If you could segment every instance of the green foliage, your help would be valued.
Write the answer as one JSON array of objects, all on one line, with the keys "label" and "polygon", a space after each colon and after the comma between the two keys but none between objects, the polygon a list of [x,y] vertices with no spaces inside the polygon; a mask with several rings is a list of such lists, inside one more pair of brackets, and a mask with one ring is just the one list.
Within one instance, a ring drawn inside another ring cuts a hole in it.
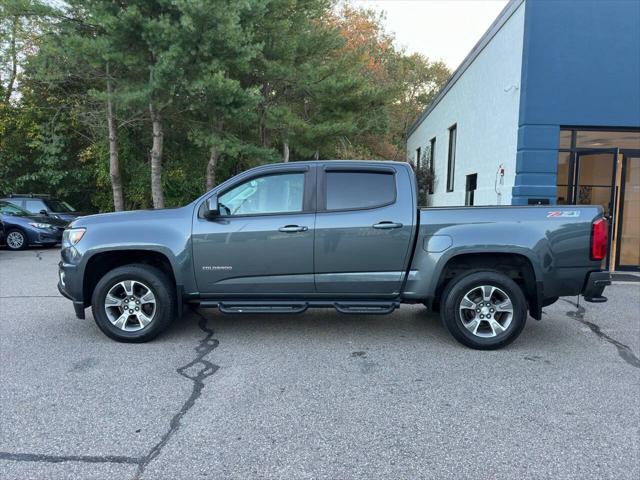
[{"label": "green foliage", "polygon": [[[15,90],[0,104],[0,193],[33,191],[58,195],[86,211],[112,211],[106,100],[111,100],[117,129],[117,148],[126,209],[151,208],[150,159],[151,137],[150,102],[161,112],[164,132],[163,187],[167,206],[185,205],[204,192],[207,164],[215,152],[215,176],[217,183],[252,166],[281,160],[285,143],[289,148],[291,161],[313,158],[404,158],[405,131],[450,74],[443,64],[398,50],[382,26],[382,17],[370,11],[347,7],[338,12],[334,0],[144,0],[116,2],[109,0],[69,0],[65,3],[34,0],[6,0],[0,7],[0,98],[11,88]],[[12,88],[9,81],[14,58],[18,68]]]}]

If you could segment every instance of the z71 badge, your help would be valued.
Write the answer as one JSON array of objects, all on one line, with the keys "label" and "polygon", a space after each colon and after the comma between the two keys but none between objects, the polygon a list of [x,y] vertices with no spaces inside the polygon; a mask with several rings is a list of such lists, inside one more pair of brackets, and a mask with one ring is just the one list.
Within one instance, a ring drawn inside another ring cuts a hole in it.
[{"label": "z71 badge", "polygon": [[580,216],[580,211],[568,210],[564,211],[549,211],[547,215],[547,218],[575,218]]}]

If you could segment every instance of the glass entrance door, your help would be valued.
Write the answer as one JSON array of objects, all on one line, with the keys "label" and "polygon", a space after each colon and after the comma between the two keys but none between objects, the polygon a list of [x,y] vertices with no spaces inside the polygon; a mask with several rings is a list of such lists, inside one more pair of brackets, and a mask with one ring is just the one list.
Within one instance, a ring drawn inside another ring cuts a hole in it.
[{"label": "glass entrance door", "polygon": [[[575,172],[575,177],[572,203],[578,205],[601,205],[604,210],[604,215],[608,218],[610,226],[609,239],[613,238],[613,231],[616,194],[616,166],[618,154],[617,150],[603,150],[581,151],[576,153],[574,168]],[[611,253],[611,241],[607,256],[603,263],[603,268],[609,268]]]},{"label": "glass entrance door", "polygon": [[615,198],[612,187],[615,185],[615,168],[617,156],[616,152],[608,151],[583,151],[576,154],[576,175],[574,195],[574,203],[578,205],[601,205],[604,209],[605,216],[611,219],[614,209],[614,202]]},{"label": "glass entrance door", "polygon": [[576,128],[562,127],[560,131],[557,172],[557,204],[592,204],[601,205],[610,222],[609,249],[605,266],[610,269],[633,270],[640,270],[640,128],[623,128],[588,127]]},{"label": "glass entrance door", "polygon": [[640,151],[627,152],[623,150],[620,199],[618,209],[618,214],[616,260],[616,268],[627,270],[639,270],[640,262]]}]

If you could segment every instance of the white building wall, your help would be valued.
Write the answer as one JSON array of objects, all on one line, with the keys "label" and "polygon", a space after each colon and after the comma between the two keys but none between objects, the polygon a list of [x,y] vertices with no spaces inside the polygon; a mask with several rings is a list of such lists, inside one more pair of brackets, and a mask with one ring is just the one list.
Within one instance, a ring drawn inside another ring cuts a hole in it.
[{"label": "white building wall", "polygon": [[[408,138],[407,145],[408,160],[415,161],[417,148],[427,149],[431,138],[436,137],[434,194],[429,196],[429,206],[465,205],[466,175],[477,173],[477,187],[474,197],[474,205],[510,204],[515,175],[524,27],[524,1],[489,42],[435,107]],[[447,194],[447,162],[449,138],[449,127],[457,124],[457,138],[454,191]],[[497,171],[501,163],[505,170],[503,184],[498,186],[501,196],[497,195],[494,189]]]}]

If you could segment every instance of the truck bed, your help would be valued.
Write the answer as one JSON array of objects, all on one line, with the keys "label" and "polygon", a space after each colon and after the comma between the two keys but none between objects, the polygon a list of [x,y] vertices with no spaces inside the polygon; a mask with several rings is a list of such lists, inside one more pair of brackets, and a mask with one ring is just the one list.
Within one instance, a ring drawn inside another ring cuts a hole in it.
[{"label": "truck bed", "polygon": [[603,210],[598,206],[475,206],[471,207],[436,207],[419,209],[419,225],[414,256],[412,260],[404,294],[406,298],[418,298],[421,292],[429,292],[430,299],[436,295],[437,282],[448,261],[457,256],[480,254],[488,252],[520,255],[530,263],[538,282],[542,282],[545,291],[552,292],[554,297],[580,294],[588,272],[601,269],[601,262],[590,260],[590,238],[593,221],[602,216]]}]

